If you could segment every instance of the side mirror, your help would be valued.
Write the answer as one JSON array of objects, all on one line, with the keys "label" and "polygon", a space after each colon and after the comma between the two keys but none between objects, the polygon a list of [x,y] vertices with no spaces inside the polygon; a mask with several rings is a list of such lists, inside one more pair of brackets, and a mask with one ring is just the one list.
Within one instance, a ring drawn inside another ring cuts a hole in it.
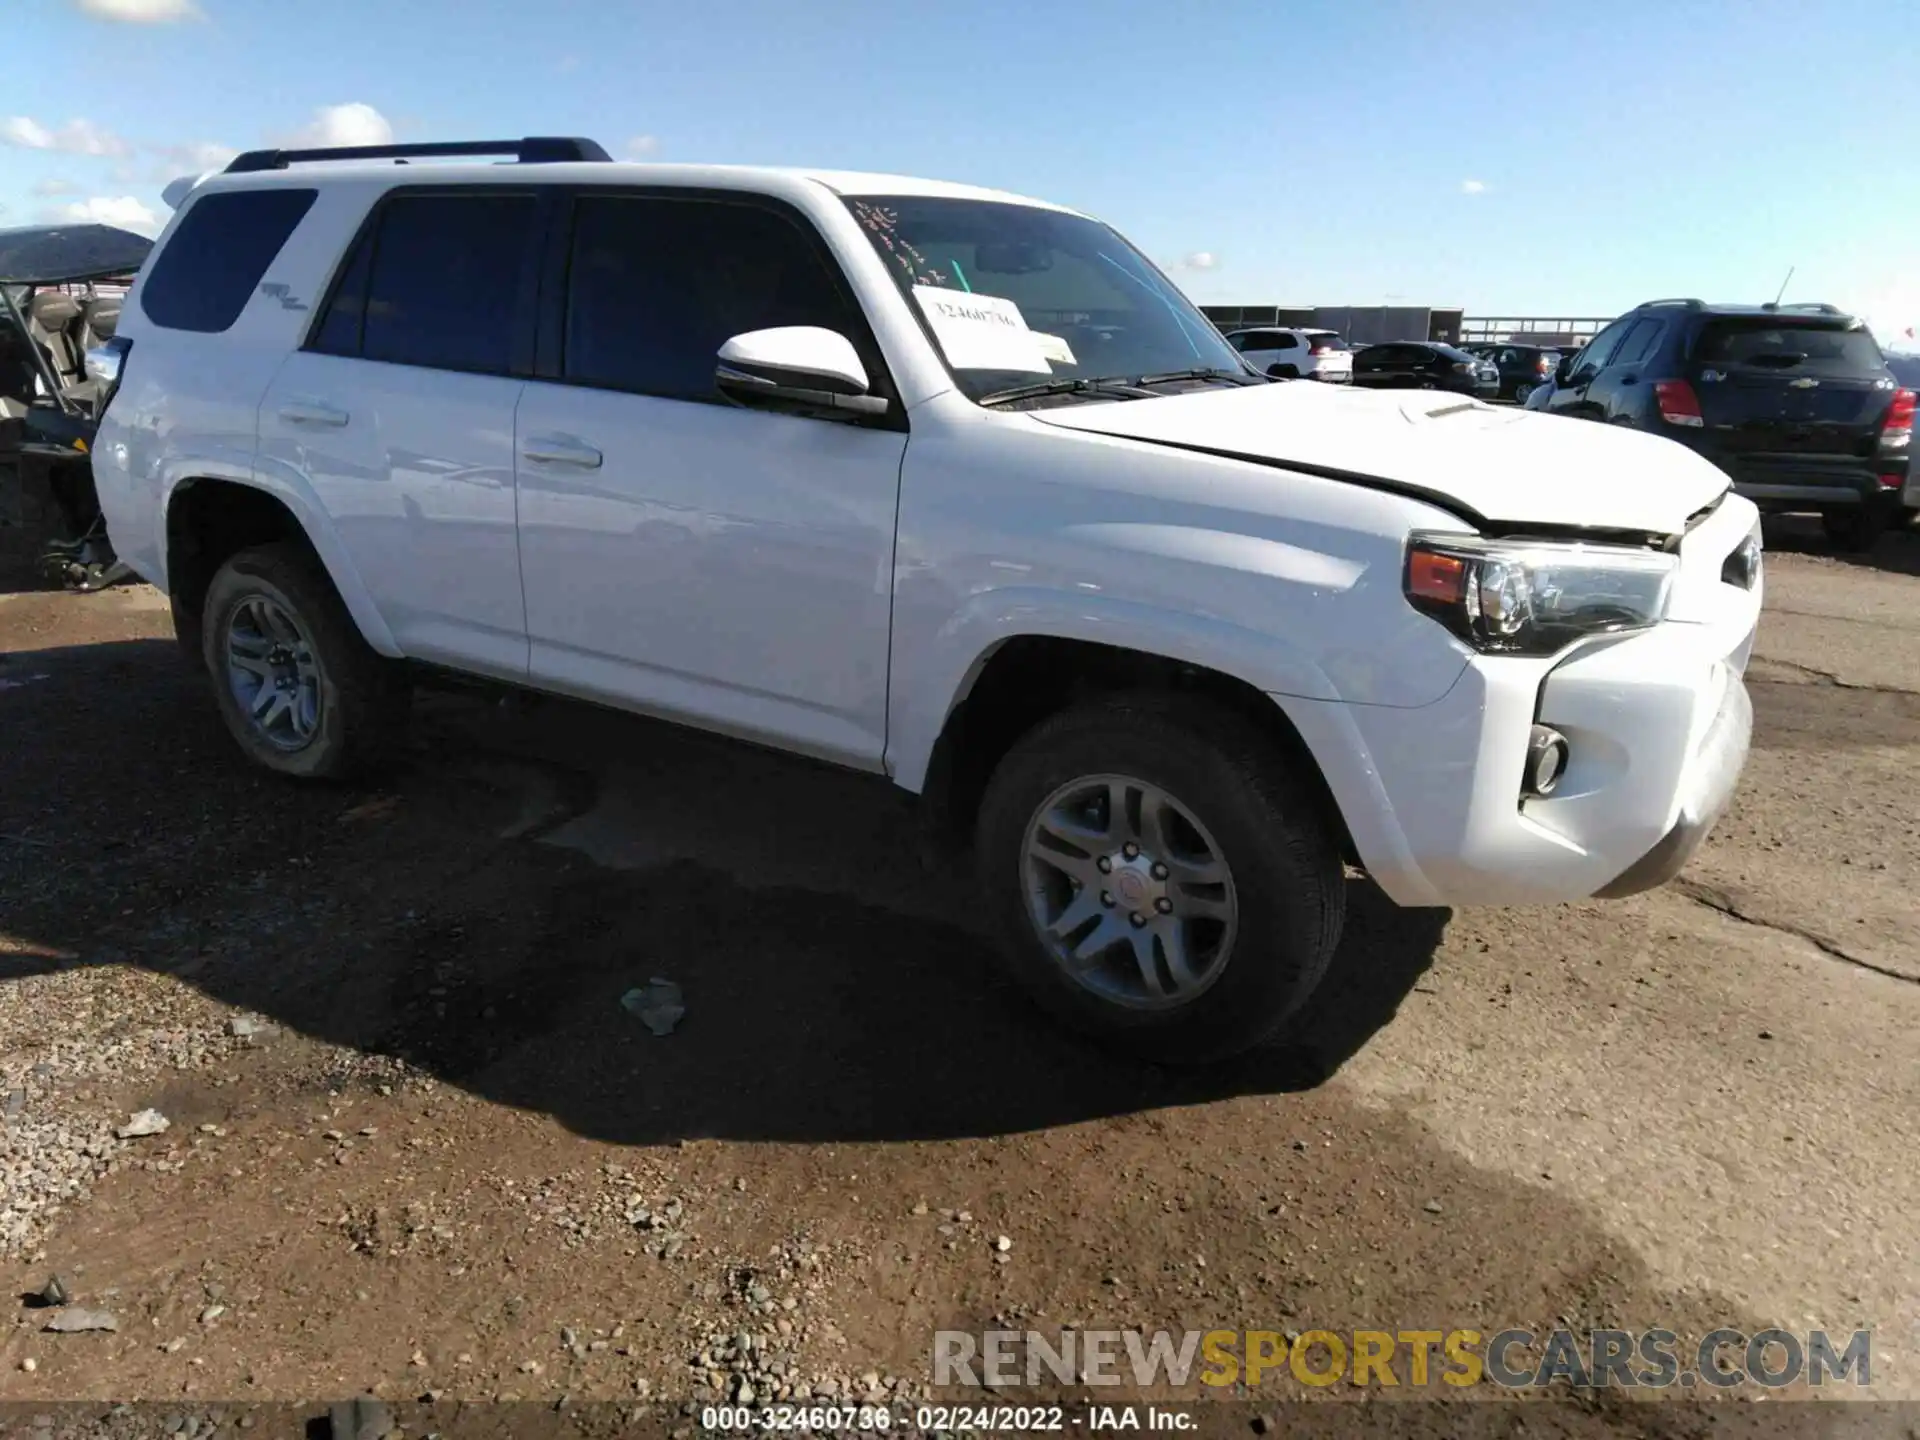
[{"label": "side mirror", "polygon": [[727,340],[718,351],[715,381],[722,394],[739,404],[755,407],[833,412],[848,418],[883,415],[890,409],[888,400],[870,393],[870,381],[852,343],[844,335],[820,327],[781,327],[741,333]]},{"label": "side mirror", "polygon": [[1559,385],[1566,385],[1571,377],[1573,372],[1575,356],[1569,355],[1561,358],[1555,370],[1555,382]]}]

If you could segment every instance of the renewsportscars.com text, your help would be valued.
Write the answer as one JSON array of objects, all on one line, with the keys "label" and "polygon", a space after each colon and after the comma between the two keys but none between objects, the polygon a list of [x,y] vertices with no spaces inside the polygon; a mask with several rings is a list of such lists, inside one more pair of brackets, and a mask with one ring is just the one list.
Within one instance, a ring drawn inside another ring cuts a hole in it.
[{"label": "renewsportscars.com text", "polygon": [[1862,1388],[1871,1384],[1871,1333],[1715,1330],[1689,1346],[1673,1330],[1499,1330],[1460,1328],[1289,1332],[1270,1330],[1153,1331],[1125,1330],[936,1332],[931,1375],[935,1386],[1013,1387],[1058,1384],[1183,1388],[1194,1382],[1217,1389],[1290,1382],[1317,1388],[1345,1381],[1360,1387],[1494,1386],[1517,1390],[1561,1383],[1578,1387],[1724,1389],[1750,1384],[1772,1389],[1849,1381]]}]

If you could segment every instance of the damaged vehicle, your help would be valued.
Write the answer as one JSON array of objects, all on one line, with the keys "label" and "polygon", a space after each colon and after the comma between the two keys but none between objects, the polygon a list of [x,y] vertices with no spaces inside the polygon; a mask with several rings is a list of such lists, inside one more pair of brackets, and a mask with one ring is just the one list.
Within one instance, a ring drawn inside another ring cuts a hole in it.
[{"label": "damaged vehicle", "polygon": [[289,780],[336,780],[377,769],[396,753],[416,675],[449,670],[661,717],[884,777],[921,799],[957,896],[1001,935],[1010,970],[1052,1012],[1120,1047],[1174,1062],[1225,1057],[1276,1036],[1335,966],[1352,864],[1402,906],[1529,904],[1637,894],[1675,875],[1725,810],[1748,752],[1752,712],[1743,681],[1762,601],[1758,511],[1710,461],[1667,439],[1434,393],[1268,382],[1143,253],[1102,221],[1055,204],[962,184],[825,170],[615,163],[591,140],[533,139],[244,155],[185,195],[123,312],[124,364],[94,447],[95,482],[122,555],[170,598],[177,632],[241,752]]},{"label": "damaged vehicle", "polygon": [[116,335],[125,291],[153,246],[147,237],[96,223],[0,228],[0,519],[32,531],[46,569],[73,589],[97,590],[133,573],[115,556],[94,490],[89,452],[100,411],[110,390],[122,347]]}]

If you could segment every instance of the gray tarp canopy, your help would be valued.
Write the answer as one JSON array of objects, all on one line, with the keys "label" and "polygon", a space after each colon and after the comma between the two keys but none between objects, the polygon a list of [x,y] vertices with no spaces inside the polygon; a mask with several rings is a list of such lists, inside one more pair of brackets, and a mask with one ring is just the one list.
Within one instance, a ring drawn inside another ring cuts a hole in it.
[{"label": "gray tarp canopy", "polygon": [[32,285],[70,283],[135,273],[144,261],[153,243],[147,238],[113,226],[97,224],[64,224],[0,228],[0,283]]}]

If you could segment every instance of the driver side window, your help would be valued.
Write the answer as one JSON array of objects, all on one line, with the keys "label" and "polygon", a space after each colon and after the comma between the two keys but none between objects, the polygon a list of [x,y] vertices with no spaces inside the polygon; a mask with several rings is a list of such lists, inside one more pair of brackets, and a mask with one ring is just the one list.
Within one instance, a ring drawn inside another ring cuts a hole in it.
[{"label": "driver side window", "polygon": [[787,326],[815,326],[837,331],[860,345],[865,328],[839,282],[800,228],[785,216],[752,203],[593,194],[576,202],[563,343],[565,379],[572,382],[674,399],[716,401],[715,354],[726,340],[745,331]]}]

